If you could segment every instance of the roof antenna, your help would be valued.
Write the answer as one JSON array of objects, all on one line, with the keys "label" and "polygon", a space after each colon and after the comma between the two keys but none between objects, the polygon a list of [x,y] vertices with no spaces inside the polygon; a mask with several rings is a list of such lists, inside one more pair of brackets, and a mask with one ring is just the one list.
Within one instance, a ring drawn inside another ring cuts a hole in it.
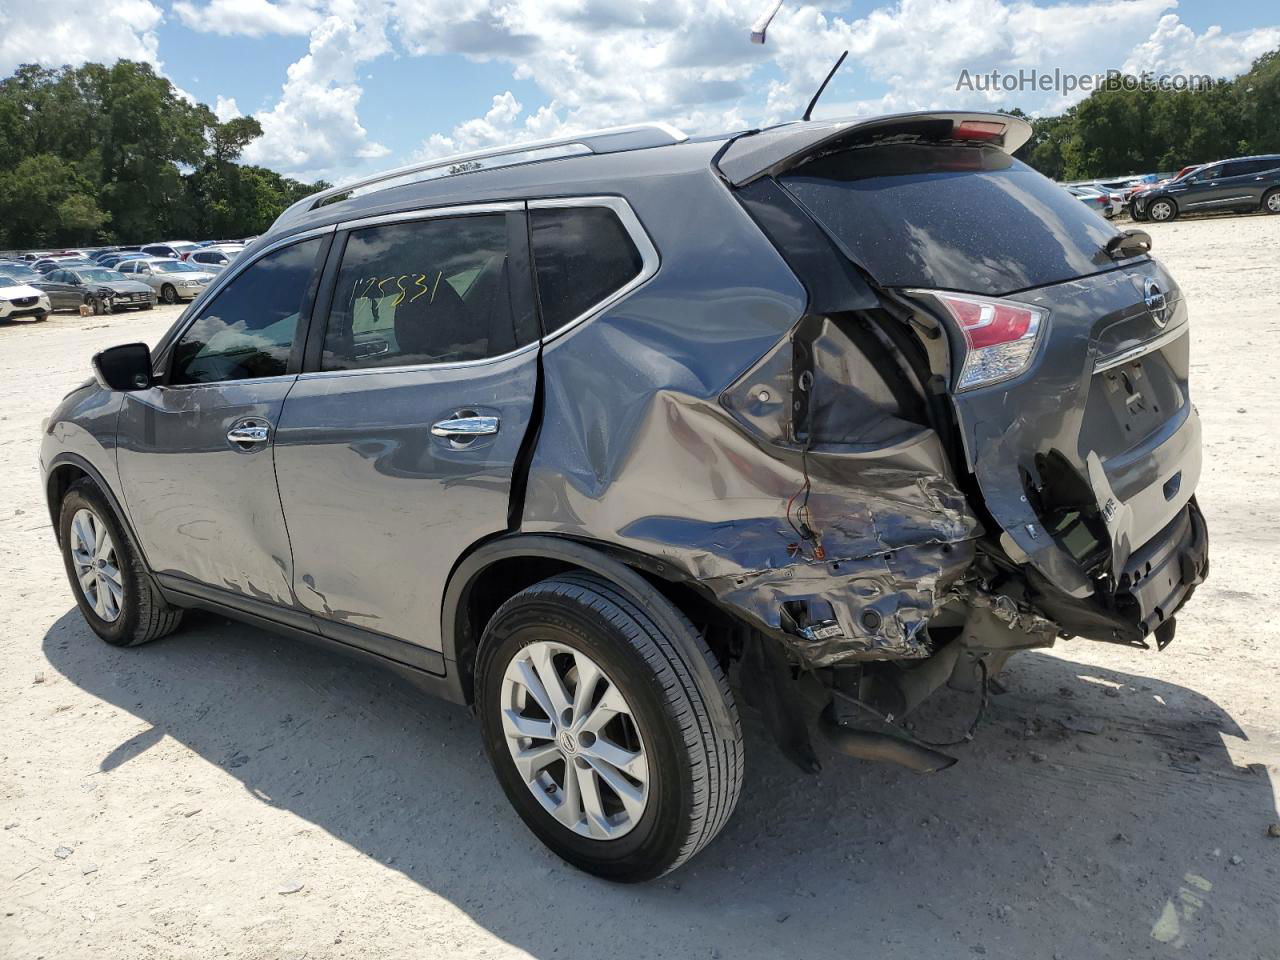
[{"label": "roof antenna", "polygon": [[766,35],[767,29],[772,20],[779,10],[782,4],[782,0],[775,0],[766,13],[762,14],[755,22],[752,27],[751,42],[763,45],[766,41]]},{"label": "roof antenna", "polygon": [[811,115],[819,99],[825,90],[830,81],[844,61],[848,55],[849,50],[845,50],[837,60],[810,101],[801,119],[808,122],[811,118]]}]

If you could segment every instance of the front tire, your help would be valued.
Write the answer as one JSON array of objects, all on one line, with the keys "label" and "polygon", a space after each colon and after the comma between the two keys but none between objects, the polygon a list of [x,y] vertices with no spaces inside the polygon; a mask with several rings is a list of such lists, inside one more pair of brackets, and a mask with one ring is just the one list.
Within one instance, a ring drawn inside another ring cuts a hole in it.
[{"label": "front tire", "polygon": [[[742,787],[743,753],[738,713],[722,669],[692,624],[671,606],[666,611],[684,634],[680,643],[663,634],[652,616],[620,588],[593,573],[567,573],[535,584],[508,600],[487,623],[477,659],[476,696],[485,747],[503,790],[527,826],[559,857],[591,874],[621,882],[647,881],[675,869],[708,844],[726,823]],[[703,659],[715,683],[700,682],[683,658],[691,650]],[[729,721],[712,722],[714,712]]]},{"label": "front tire", "polygon": [[1261,203],[1261,211],[1272,214],[1280,214],[1280,188],[1269,190],[1263,197]]},{"label": "front tire", "polygon": [[175,629],[181,620],[182,610],[169,605],[154,586],[135,547],[106,498],[92,480],[83,477],[68,488],[59,509],[59,535],[66,571],[78,605],[87,623],[102,640],[116,646],[136,646],[161,637]]},{"label": "front tire", "polygon": [[164,303],[171,305],[177,303],[179,298],[176,289],[170,284],[166,284],[162,286],[161,297]]},{"label": "front tire", "polygon": [[1169,198],[1159,198],[1147,206],[1147,214],[1150,220],[1156,222],[1169,222],[1175,219],[1178,214],[1177,204]]}]

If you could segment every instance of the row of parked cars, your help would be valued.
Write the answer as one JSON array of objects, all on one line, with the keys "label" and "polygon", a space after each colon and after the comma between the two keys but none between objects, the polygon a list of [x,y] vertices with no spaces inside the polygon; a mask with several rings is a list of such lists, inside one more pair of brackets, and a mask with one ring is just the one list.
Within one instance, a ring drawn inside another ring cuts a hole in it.
[{"label": "row of parked cars", "polygon": [[1203,164],[1190,165],[1167,177],[1156,174],[1110,181],[1064,184],[1065,188],[1083,203],[1109,219],[1126,212],[1136,221],[1168,222],[1181,215],[1205,212],[1223,211],[1280,213],[1280,154],[1273,154],[1229,159]]},{"label": "row of parked cars", "polygon": [[21,253],[0,259],[0,321],[29,317],[43,319],[54,310],[87,310],[97,315],[128,309],[150,310],[158,301],[171,304],[194,299],[216,275],[232,263],[248,241],[171,241],[140,246]]}]

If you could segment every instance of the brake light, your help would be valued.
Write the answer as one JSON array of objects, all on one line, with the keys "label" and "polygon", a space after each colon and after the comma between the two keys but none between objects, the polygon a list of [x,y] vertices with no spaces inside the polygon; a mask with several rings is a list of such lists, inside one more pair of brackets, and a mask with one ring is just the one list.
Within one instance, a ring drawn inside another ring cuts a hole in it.
[{"label": "brake light", "polygon": [[956,389],[962,391],[1005,381],[1023,373],[1032,361],[1040,332],[1048,315],[1043,309],[1009,301],[964,296],[930,291],[930,295],[946,309],[964,337],[967,349]]},{"label": "brake light", "polygon": [[1006,129],[1006,124],[997,122],[968,120],[956,122],[953,128],[953,139],[992,140],[1002,136]]}]

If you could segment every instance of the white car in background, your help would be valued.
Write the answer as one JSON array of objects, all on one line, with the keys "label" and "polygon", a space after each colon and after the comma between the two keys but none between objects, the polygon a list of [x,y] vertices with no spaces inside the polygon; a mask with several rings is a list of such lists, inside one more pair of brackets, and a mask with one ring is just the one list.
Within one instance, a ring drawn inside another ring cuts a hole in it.
[{"label": "white car in background", "polygon": [[51,311],[50,300],[45,292],[26,284],[0,285],[0,321],[7,321],[27,317],[32,317],[38,320],[45,320]]},{"label": "white car in background", "polygon": [[214,273],[182,261],[163,257],[127,260],[117,264],[115,269],[127,278],[141,281],[150,285],[157,293],[161,301],[167,304],[174,304],[184,300],[192,300],[200,294],[214,277]]}]

